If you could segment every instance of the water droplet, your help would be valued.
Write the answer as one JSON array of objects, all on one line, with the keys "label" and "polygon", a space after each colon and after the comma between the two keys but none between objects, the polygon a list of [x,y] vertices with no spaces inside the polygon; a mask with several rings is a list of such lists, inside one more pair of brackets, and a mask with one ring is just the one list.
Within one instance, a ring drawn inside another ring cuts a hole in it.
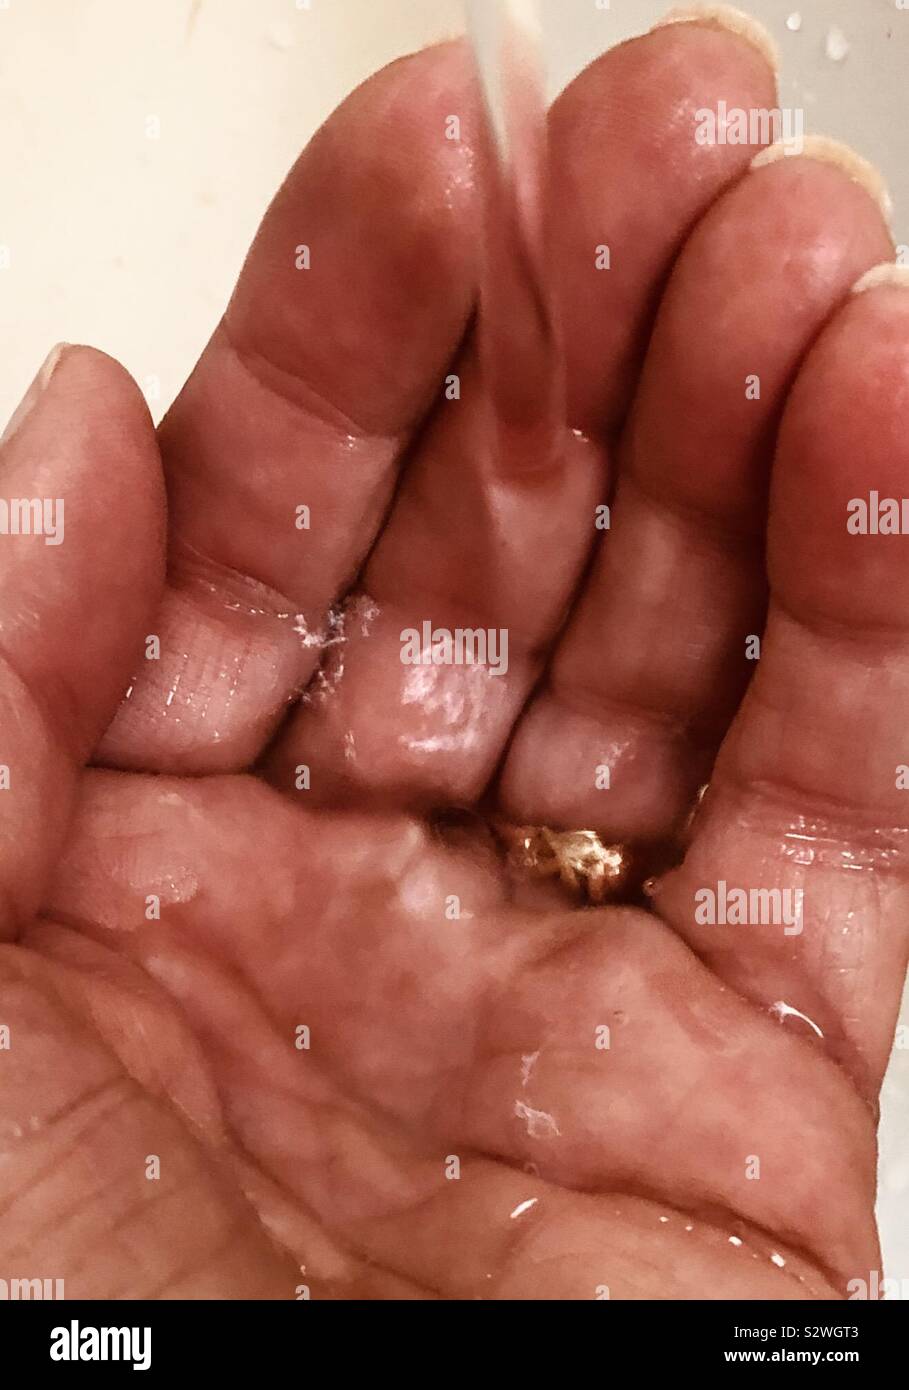
[{"label": "water droplet", "polygon": [[510,1213],[510,1219],[514,1220],[522,1215],[536,1205],[539,1199],[535,1197],[533,1197],[518,1204]]},{"label": "water droplet", "polygon": [[782,1023],[789,1017],[795,1017],[805,1022],[812,1028],[819,1038],[824,1039],[824,1034],[818,1025],[805,1014],[784,1001],[780,1000],[770,1005],[770,1012],[778,1017]]},{"label": "water droplet", "polygon": [[778,1252],[773,1252],[770,1257],[772,1262],[780,1268],[784,1268],[786,1264],[786,1260]]},{"label": "water droplet", "polygon": [[827,58],[834,62],[843,62],[850,51],[850,44],[842,30],[836,26],[832,26],[828,32],[825,45],[825,51]]},{"label": "water droplet", "polygon": [[293,32],[287,25],[276,23],[267,31],[266,38],[270,46],[280,51],[288,51],[293,47],[295,41]]},{"label": "water droplet", "polygon": [[743,1243],[740,1237],[734,1236],[728,1237],[729,1243],[737,1247],[741,1247]]},{"label": "water droplet", "polygon": [[792,32],[799,32],[802,27],[802,17],[801,13],[796,11],[790,14],[786,21],[787,29]]}]

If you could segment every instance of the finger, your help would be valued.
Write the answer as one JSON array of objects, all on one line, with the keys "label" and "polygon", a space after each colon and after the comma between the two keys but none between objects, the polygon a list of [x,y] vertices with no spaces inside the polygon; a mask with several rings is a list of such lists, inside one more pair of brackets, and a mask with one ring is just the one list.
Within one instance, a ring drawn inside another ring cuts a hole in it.
[{"label": "finger", "polygon": [[121,367],[98,352],[63,346],[51,354],[5,434],[0,453],[0,710],[0,934],[9,937],[35,910],[46,874],[67,825],[76,769],[87,759],[115,709],[160,592],[163,563],[163,491],[153,430],[141,395]]},{"label": "finger", "polygon": [[[361,579],[360,611],[367,602],[372,617],[367,629],[353,617],[316,698],[305,701],[270,765],[278,785],[295,787],[298,767],[309,767],[311,799],[423,803],[473,800],[487,785],[574,591],[593,540],[596,503],[607,487],[602,449],[570,430],[553,460],[533,458],[503,468],[490,454],[486,395],[470,359],[465,366],[460,400],[446,404],[404,481],[393,512]],[[745,106],[772,101],[774,76],[760,50],[724,27],[692,25],[667,27],[611,52],[582,74],[553,109],[550,128],[552,249],[557,306],[568,348],[568,422],[605,436],[622,412],[628,377],[669,266],[691,222],[747,163],[750,153],[738,145],[699,146],[692,137],[694,111],[719,94]],[[432,630],[484,634],[492,659],[483,664],[408,665],[401,661],[403,634],[422,633],[427,622]],[[613,248],[611,272],[596,271],[597,246],[607,240]],[[499,648],[507,641],[507,668]]]},{"label": "finger", "polygon": [[683,823],[754,668],[753,656],[765,615],[764,538],[771,457],[778,419],[797,366],[820,329],[860,274],[891,253],[875,171],[843,146],[812,140],[802,158],[764,160],[713,207],[690,239],[666,290],[620,454],[620,477],[607,534],[540,693],[520,725],[502,778],[501,797],[507,813],[522,822],[594,826],[612,838],[660,839]]},{"label": "finger", "polygon": [[[814,347],[787,405],[774,472],[769,548],[772,600],[760,666],[723,749],[688,858],[657,895],[658,907],[726,979],[777,1013],[785,1027],[821,1034],[870,1096],[875,1094],[888,1057],[907,958],[907,816],[901,779],[909,698],[909,553],[905,534],[852,533],[852,501],[903,497],[909,462],[909,297],[892,265],[877,276],[879,286],[849,299]],[[716,893],[720,877],[729,889],[788,891],[788,898],[748,907],[741,926],[709,923],[710,900],[693,896],[704,888]]]},{"label": "finger", "polygon": [[[776,62],[773,42],[761,25],[731,7],[709,6],[709,13],[691,11],[692,22],[663,24],[647,35],[613,49],[569,87],[553,107],[551,204],[554,211],[554,263],[559,298],[564,308],[568,383],[568,423],[588,433],[614,432],[627,411],[650,334],[660,290],[689,232],[716,197],[746,169],[756,147],[730,143],[701,144],[694,139],[699,112],[717,110],[721,100],[728,110],[767,110],[776,103]],[[608,250],[609,270],[605,269],[601,248]]]},{"label": "finger", "polygon": [[[403,450],[444,383],[444,369],[464,334],[475,294],[470,72],[462,45],[452,43],[392,64],[355,92],[318,133],[300,159],[264,221],[223,321],[160,432],[169,492],[171,556],[168,587],[158,623],[162,660],[141,673],[102,750],[111,764],[198,772],[243,766],[253,760],[290,698],[316,667],[331,605],[351,584],[386,510]],[[461,123],[459,139],[446,139],[450,116]]]}]

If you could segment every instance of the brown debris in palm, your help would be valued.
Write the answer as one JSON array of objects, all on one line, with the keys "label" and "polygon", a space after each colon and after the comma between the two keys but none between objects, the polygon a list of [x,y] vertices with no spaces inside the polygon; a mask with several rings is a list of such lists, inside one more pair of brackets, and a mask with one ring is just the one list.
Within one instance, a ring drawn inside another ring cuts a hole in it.
[{"label": "brown debris in palm", "polygon": [[599,905],[615,897],[627,881],[631,865],[631,855],[627,845],[605,845],[594,830],[557,831],[537,826],[513,826],[498,821],[495,831],[507,848],[509,862],[516,868],[538,878],[558,877],[576,898]]}]

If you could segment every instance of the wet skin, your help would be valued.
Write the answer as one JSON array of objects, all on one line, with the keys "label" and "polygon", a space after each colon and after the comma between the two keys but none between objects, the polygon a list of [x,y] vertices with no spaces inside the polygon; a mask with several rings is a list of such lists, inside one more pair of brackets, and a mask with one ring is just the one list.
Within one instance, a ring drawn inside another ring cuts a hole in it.
[{"label": "wet skin", "polygon": [[[909,564],[903,539],[847,534],[849,498],[901,495],[909,461],[909,294],[890,284],[849,296],[858,278],[894,253],[879,206],[848,169],[808,155],[749,170],[753,148],[695,144],[692,113],[703,106],[772,107],[774,76],[757,48],[713,23],[669,26],[609,53],[579,77],[553,108],[553,268],[568,347],[569,427],[556,465],[495,471],[476,442],[485,418],[473,336],[478,234],[473,88],[459,44],[394,63],[353,95],[312,141],[267,216],[226,316],[156,439],[136,388],[110,358],[66,349],[35,407],[2,446],[5,495],[66,497],[66,544],[9,536],[0,547],[0,706],[11,789],[0,794],[3,934],[0,956],[2,1223],[0,1269],[65,1279],[69,1297],[512,1297],[829,1298],[881,1266],[873,1220],[876,1097],[891,1042],[906,961],[906,813],[896,780],[909,701]],[[472,824],[439,826],[439,809],[480,807],[522,823],[597,828],[606,840],[649,842],[677,834],[706,778],[711,780],[684,862],[655,885],[650,908],[576,909],[555,884],[518,892],[494,843]],[[509,672],[402,666],[399,632],[435,625],[509,628]],[[694,894],[717,883],[804,891],[803,930],[699,925]],[[296,272],[293,251],[304,238],[314,248],[310,272]],[[592,518],[608,497],[614,524],[603,541]],[[462,375],[461,401],[441,399],[447,371]],[[593,247],[612,245],[610,275],[595,272]],[[462,113],[462,142],[442,138],[451,111]],[[760,663],[745,658],[748,635],[764,634]],[[160,661],[142,659],[147,635],[160,636]],[[309,533],[293,525],[301,501],[313,511]],[[593,771],[610,766],[610,791],[595,791]]]}]

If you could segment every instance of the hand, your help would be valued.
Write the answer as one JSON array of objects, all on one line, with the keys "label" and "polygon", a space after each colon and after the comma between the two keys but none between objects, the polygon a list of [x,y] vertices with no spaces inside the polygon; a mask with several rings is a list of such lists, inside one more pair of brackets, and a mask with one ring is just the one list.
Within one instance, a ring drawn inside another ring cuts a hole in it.
[{"label": "hand", "polygon": [[[602,57],[561,96],[552,113],[553,272],[568,342],[569,424],[560,465],[493,472],[482,448],[483,389],[470,330],[478,276],[474,101],[463,47],[445,45],[392,65],[349,98],[306,150],[264,223],[226,316],[159,434],[169,496],[168,575],[161,599],[162,503],[155,439],[135,389],[109,358],[68,348],[2,449],[7,496],[66,498],[66,543],[2,538],[3,883],[2,1017],[3,1267],[65,1279],[68,1297],[752,1297],[831,1297],[881,1265],[873,1222],[876,1094],[889,1051],[906,957],[906,818],[897,784],[909,683],[903,543],[846,532],[849,499],[902,493],[909,391],[909,298],[890,282],[849,297],[858,277],[893,254],[869,169],[823,147],[749,171],[753,148],[695,143],[694,112],[705,107],[771,108],[777,99],[766,56],[743,36],[707,23],[670,25]],[[598,830],[603,840],[649,845],[680,834],[699,785],[711,779],[683,864],[654,884],[652,907],[578,911],[554,884],[518,887],[484,819]],[[401,632],[433,626],[508,629],[509,670],[402,665]],[[697,920],[720,887],[804,894],[794,921],[729,927]],[[131,688],[89,771],[80,774],[127,685]],[[443,138],[450,113],[461,115],[462,141]],[[597,505],[610,501],[610,531],[596,531]],[[611,270],[595,269],[597,245],[610,245]],[[448,373],[460,376],[460,400],[445,399]]]}]

